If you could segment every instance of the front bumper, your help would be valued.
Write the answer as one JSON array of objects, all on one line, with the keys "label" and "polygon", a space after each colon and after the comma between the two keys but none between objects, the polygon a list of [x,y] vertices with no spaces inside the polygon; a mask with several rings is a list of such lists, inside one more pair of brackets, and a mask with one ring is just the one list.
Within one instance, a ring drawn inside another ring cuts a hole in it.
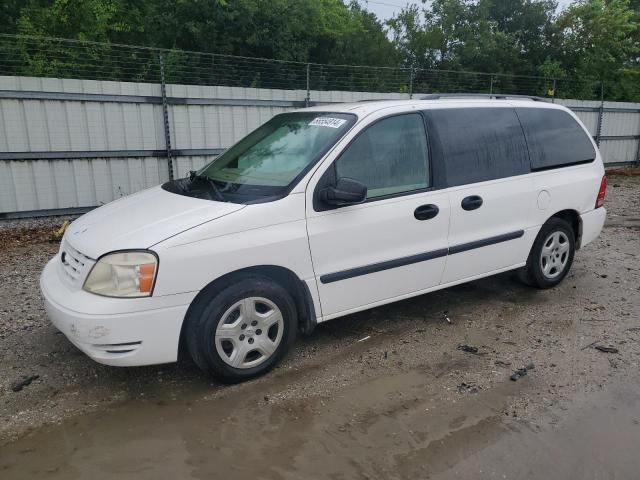
[{"label": "front bumper", "polygon": [[173,362],[177,361],[179,339],[182,323],[189,305],[195,294],[183,294],[137,299],[123,299],[102,297],[80,290],[72,290],[62,282],[57,271],[58,255],[47,264],[40,278],[40,285],[47,313],[51,321],[70,341],[91,358],[100,363],[117,366],[137,366]]}]

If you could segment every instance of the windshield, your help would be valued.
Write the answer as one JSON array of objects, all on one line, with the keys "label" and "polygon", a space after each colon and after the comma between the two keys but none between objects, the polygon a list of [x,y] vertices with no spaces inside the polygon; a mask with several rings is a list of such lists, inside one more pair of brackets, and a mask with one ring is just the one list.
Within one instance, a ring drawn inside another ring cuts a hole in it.
[{"label": "windshield", "polygon": [[218,187],[219,193],[230,201],[241,200],[238,196],[256,197],[277,195],[281,193],[336,142],[355,121],[355,116],[348,114],[320,112],[294,112],[276,116],[243,139],[196,173],[199,178],[205,177],[215,183],[212,188]]}]

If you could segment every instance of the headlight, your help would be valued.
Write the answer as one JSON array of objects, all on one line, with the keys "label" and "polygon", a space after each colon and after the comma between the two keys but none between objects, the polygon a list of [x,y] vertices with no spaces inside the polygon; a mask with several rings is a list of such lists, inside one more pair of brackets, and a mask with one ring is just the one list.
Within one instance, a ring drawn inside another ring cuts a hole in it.
[{"label": "headlight", "polygon": [[158,262],[156,255],[147,251],[125,251],[111,253],[101,257],[93,267],[86,280],[83,287],[84,290],[95,294],[112,297],[145,297],[150,296],[154,286]]}]

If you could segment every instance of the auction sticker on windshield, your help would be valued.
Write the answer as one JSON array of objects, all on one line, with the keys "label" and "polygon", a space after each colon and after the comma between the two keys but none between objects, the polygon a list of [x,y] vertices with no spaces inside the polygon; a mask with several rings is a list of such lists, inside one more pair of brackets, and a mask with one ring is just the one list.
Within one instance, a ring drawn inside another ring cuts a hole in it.
[{"label": "auction sticker on windshield", "polygon": [[334,128],[340,128],[347,120],[337,118],[327,117],[317,117],[308,124],[311,126],[320,126]]}]

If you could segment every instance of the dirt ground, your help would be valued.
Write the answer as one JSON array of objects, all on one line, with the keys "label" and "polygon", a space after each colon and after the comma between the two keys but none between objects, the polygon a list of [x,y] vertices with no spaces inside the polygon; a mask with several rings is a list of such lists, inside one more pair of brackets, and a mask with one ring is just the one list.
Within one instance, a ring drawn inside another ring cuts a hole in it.
[{"label": "dirt ground", "polygon": [[[191,365],[169,365],[127,369],[102,366],[91,361],[47,323],[38,291],[38,274],[58,247],[49,240],[62,218],[0,224],[0,478],[214,478],[317,479],[484,478],[637,478],[640,470],[640,272],[640,176],[610,176],[607,198],[608,223],[599,239],[578,252],[570,274],[558,288],[541,292],[521,285],[508,273],[378,308],[320,325],[311,337],[299,338],[288,358],[270,375],[241,385],[223,386],[204,376]],[[514,382],[509,378],[516,370],[528,366],[526,375]],[[614,347],[618,353],[601,352],[596,346]],[[15,392],[16,383],[38,376]],[[459,348],[461,344],[477,348],[475,353]]]}]

